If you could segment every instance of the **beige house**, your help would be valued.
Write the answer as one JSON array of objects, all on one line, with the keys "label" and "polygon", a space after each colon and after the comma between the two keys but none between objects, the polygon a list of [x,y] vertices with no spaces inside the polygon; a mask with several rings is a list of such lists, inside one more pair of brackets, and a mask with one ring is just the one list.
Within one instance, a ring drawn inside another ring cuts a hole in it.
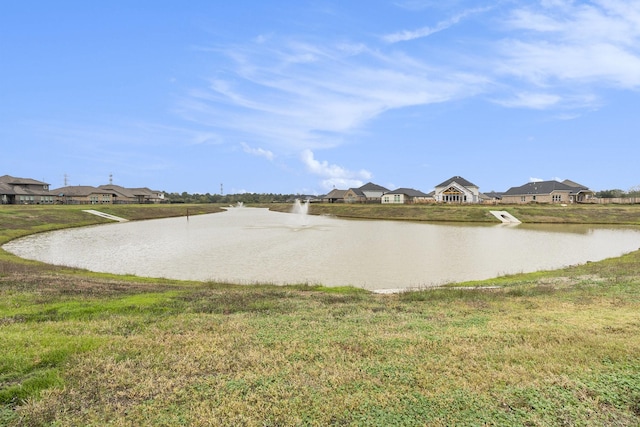
[{"label": "beige house", "polygon": [[127,188],[116,185],[111,184],[107,185],[101,185],[97,188],[110,191],[114,194],[113,204],[129,204],[162,203],[164,200],[164,192],[151,190],[145,187],[143,188]]},{"label": "beige house", "polygon": [[344,193],[344,202],[349,203],[380,203],[383,194],[389,191],[388,189],[379,185],[370,182],[358,188],[351,188]]},{"label": "beige house", "polygon": [[427,194],[415,189],[407,188],[400,188],[383,194],[381,198],[381,204],[409,204],[426,203],[433,202],[433,198]]},{"label": "beige house", "polygon": [[139,201],[139,203],[161,203],[165,200],[164,196],[164,192],[150,189],[146,187],[141,188],[132,188],[130,189],[135,196]]},{"label": "beige house", "polygon": [[481,201],[479,187],[460,176],[455,176],[447,180],[436,186],[433,195],[436,202],[443,203],[480,203]]},{"label": "beige house", "polygon": [[90,186],[66,186],[51,191],[55,194],[56,202],[62,204],[113,204],[114,196],[113,192],[106,190]]},{"label": "beige house", "polygon": [[530,182],[518,187],[512,187],[502,195],[502,203],[511,204],[538,203],[557,203],[564,204],[585,202],[594,196],[594,192],[583,186],[572,181],[568,180],[561,182],[554,180],[546,181]]},{"label": "beige house", "polygon": [[344,190],[334,189],[332,191],[321,197],[322,202],[325,203],[343,203],[345,195],[348,190]]},{"label": "beige house", "polygon": [[52,204],[56,202],[54,196],[49,190],[49,184],[44,182],[28,178],[19,178],[6,175],[0,177],[0,204]]}]

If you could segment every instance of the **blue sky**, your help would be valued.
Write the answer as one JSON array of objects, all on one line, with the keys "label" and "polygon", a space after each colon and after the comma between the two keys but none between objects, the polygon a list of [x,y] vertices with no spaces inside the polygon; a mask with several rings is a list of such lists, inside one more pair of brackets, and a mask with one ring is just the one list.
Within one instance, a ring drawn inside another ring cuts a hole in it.
[{"label": "blue sky", "polygon": [[0,3],[0,137],[3,163],[0,174],[41,179],[58,188],[66,181],[71,185],[107,184],[111,173],[115,184],[175,192],[220,193],[258,192],[321,194],[335,188],[357,187],[369,181],[391,188],[410,187],[427,191],[451,176],[460,175],[479,186],[481,191],[503,191],[533,180],[570,179],[597,190],[639,186],[640,84],[640,2],[627,0],[451,1],[428,0],[296,1],[113,0],[108,2],[7,0]]}]

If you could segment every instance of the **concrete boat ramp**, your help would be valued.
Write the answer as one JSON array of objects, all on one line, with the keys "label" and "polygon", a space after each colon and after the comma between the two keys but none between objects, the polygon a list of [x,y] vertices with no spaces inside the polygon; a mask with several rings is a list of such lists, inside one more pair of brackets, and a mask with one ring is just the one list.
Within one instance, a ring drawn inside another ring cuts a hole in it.
[{"label": "concrete boat ramp", "polygon": [[505,223],[518,224],[522,222],[519,220],[514,216],[506,211],[491,211],[489,212],[502,222]]},{"label": "concrete boat ramp", "polygon": [[126,222],[129,220],[119,217],[109,214],[94,210],[82,210],[85,212],[105,218],[115,221],[122,222]]}]

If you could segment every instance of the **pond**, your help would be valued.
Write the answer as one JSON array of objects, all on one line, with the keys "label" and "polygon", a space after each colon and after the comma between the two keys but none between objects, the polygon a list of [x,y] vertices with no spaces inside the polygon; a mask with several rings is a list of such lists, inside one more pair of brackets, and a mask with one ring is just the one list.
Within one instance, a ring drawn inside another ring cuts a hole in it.
[{"label": "pond", "polygon": [[413,222],[366,220],[347,220],[330,217],[272,212],[266,209],[238,207],[217,214],[122,223],[63,230],[35,235],[9,242],[4,249],[24,258],[100,272],[203,281],[221,281],[244,284],[262,283],[283,284],[305,283],[332,286],[350,285],[373,290],[395,290],[440,285],[445,283],[484,279],[507,274],[560,268],[564,266],[615,257],[639,249],[640,231],[636,228],[571,225],[440,224]]}]

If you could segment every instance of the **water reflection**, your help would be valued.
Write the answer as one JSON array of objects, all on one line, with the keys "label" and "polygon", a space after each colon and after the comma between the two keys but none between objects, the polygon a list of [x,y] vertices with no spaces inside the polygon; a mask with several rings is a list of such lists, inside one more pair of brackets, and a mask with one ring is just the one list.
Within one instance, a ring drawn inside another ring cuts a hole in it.
[{"label": "water reflection", "polygon": [[299,214],[277,213],[255,208],[231,208],[224,213],[191,217],[189,221],[179,218],[122,223],[60,231],[24,238],[5,245],[5,249],[22,257],[98,271],[145,276],[197,280],[217,280],[238,283],[318,283],[330,286],[352,285],[369,289],[398,289],[436,285],[449,282],[489,278],[505,274],[549,269],[616,256],[639,248],[640,232],[634,228],[595,227],[572,225],[486,225],[437,224],[408,222],[345,220],[327,217],[308,216],[302,219]]}]

